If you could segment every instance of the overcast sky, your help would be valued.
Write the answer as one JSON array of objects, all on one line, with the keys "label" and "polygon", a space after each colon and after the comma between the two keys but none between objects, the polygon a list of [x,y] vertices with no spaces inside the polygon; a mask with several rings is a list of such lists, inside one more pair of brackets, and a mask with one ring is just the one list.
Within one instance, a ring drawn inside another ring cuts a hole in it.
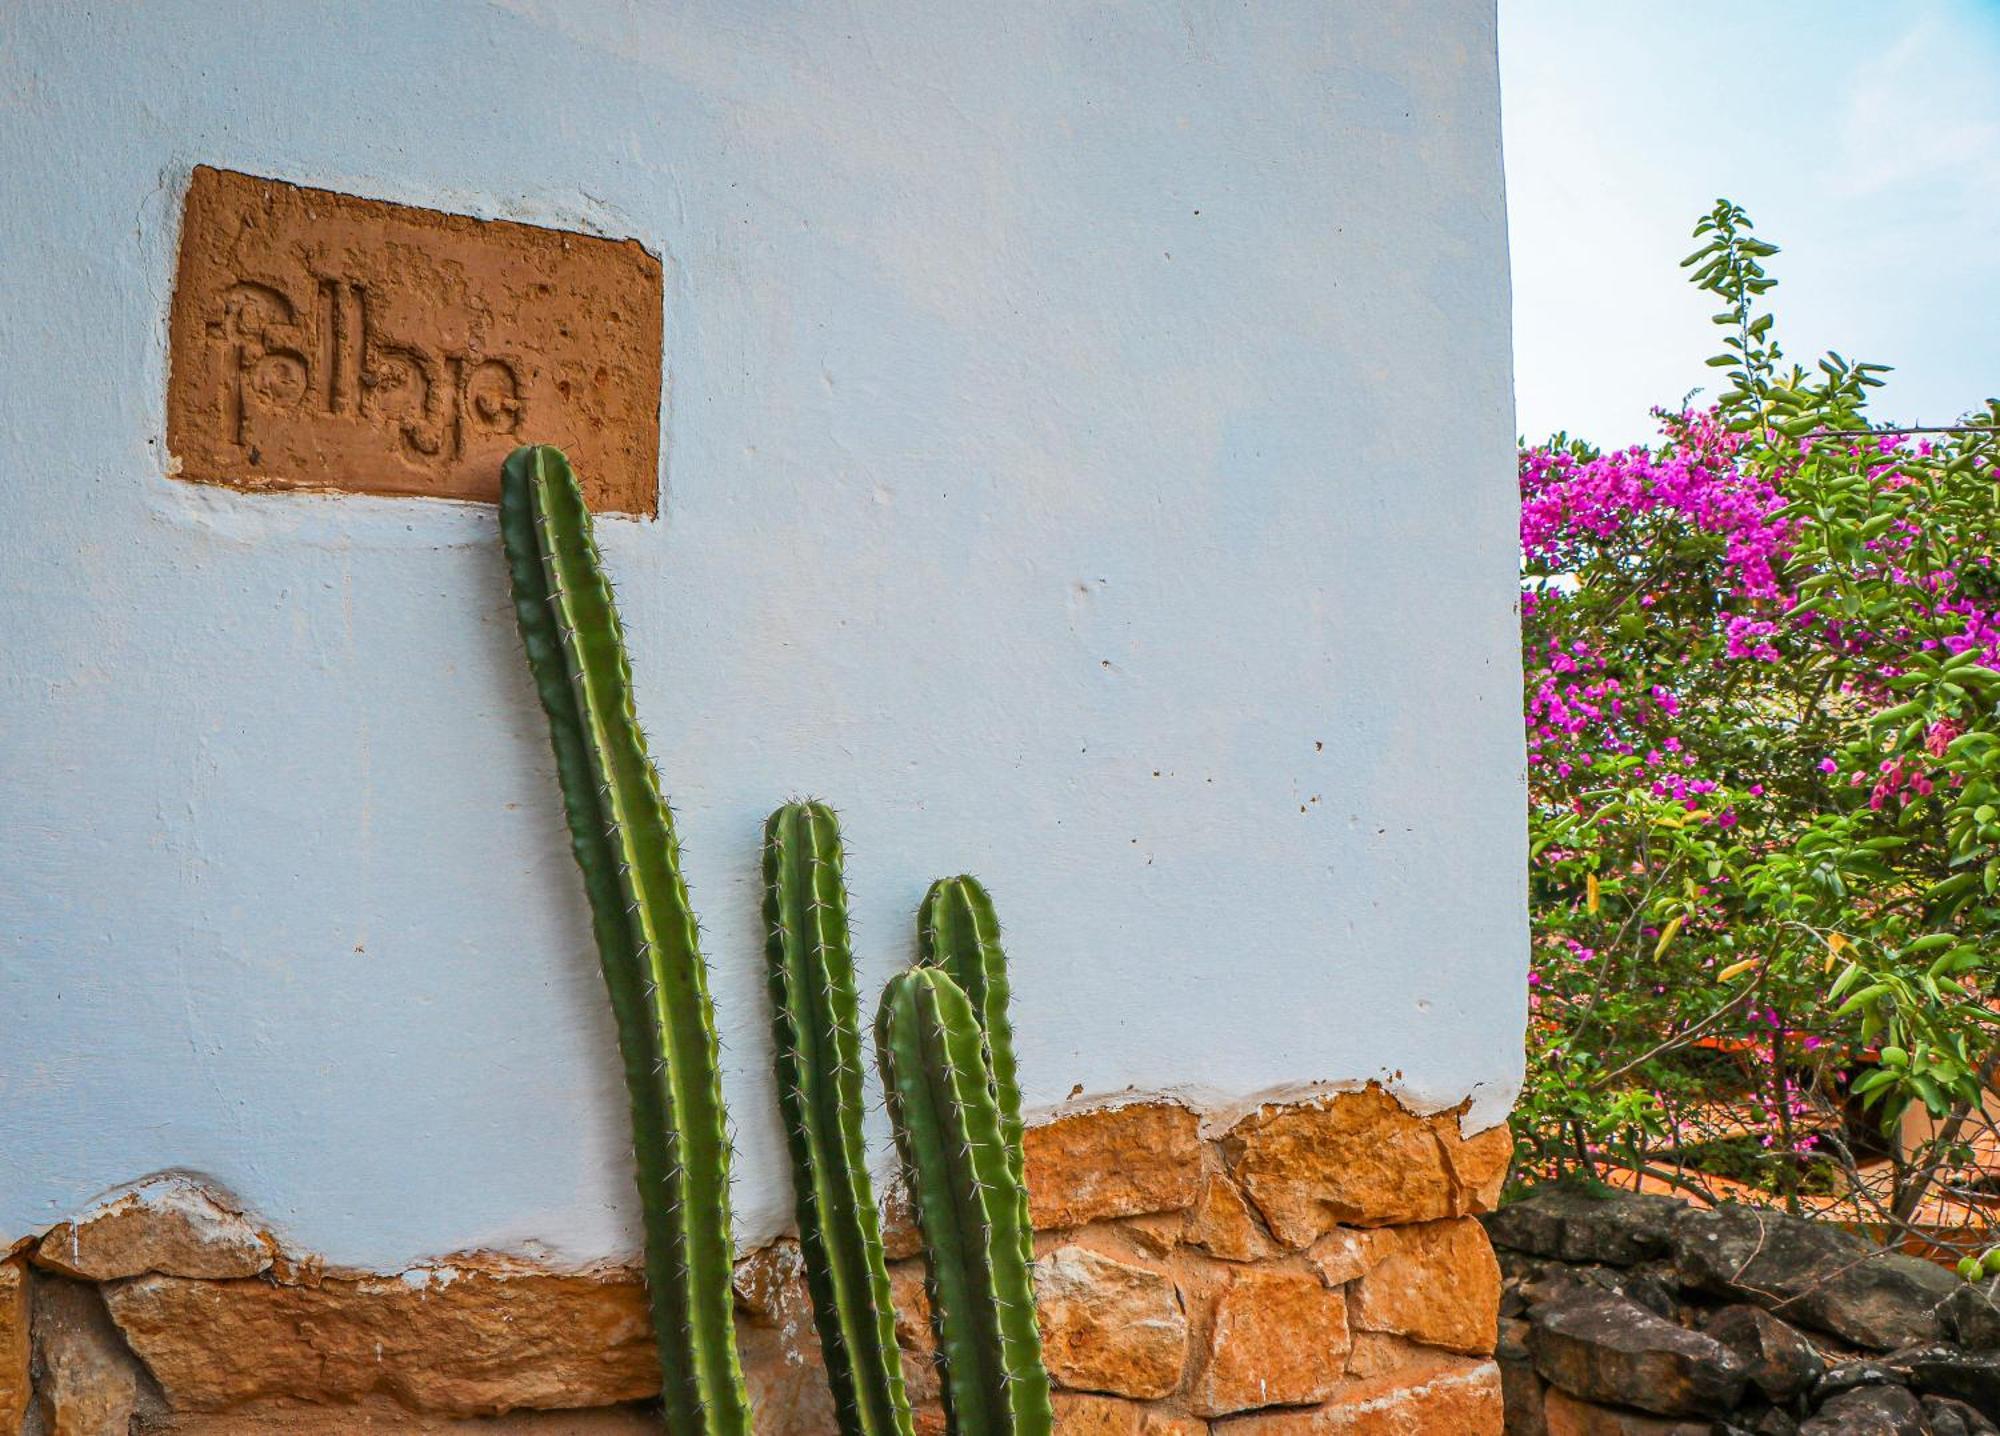
[{"label": "overcast sky", "polygon": [[1712,299],[1691,289],[1677,263],[1696,246],[1688,232],[1719,194],[1738,201],[1783,253],[1768,263],[1781,284],[1770,296],[1787,357],[1807,363],[1825,349],[1897,366],[1877,403],[1878,417],[1938,424],[2000,390],[2000,0],[1815,0],[1679,0],[1667,5],[1608,0],[1499,0],[1513,275],[1519,431],[1533,440],[1558,429],[1614,445],[1649,437],[1648,410],[1711,380],[1702,360],[1717,350]]}]

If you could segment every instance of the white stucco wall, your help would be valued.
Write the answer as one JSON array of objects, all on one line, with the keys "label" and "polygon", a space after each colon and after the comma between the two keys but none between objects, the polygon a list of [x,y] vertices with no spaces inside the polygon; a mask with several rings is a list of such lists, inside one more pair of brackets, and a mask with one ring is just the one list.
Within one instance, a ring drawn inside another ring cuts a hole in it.
[{"label": "white stucco wall", "polygon": [[182,3],[0,5],[0,1160],[0,1240],[54,1221],[112,1183],[177,1165],[228,1183],[298,1248],[379,1269],[474,1245],[594,1259],[635,1245],[622,1092],[544,735],[512,627],[490,509],[425,501],[234,494],[170,480],[164,452],[165,323],[182,187],[199,162],[406,202],[639,238],[667,264],[663,518],[601,525],[633,637],[640,693],[708,932],[738,1143],[739,1237],[784,1227],[790,1205],[767,1071],[754,847],[769,807],[808,792],[844,809],[866,991],[907,959],[911,910],[934,874],[983,874],[1010,926],[1025,1080],[1034,1103],[1141,1087],[1237,1096],[1300,1080],[1384,1078],[1427,1105],[1472,1098],[1475,1127],[1504,1113],[1520,1069],[1525,937],[1508,312],[1492,0],[1383,3],[604,4],[575,0],[309,5]]}]

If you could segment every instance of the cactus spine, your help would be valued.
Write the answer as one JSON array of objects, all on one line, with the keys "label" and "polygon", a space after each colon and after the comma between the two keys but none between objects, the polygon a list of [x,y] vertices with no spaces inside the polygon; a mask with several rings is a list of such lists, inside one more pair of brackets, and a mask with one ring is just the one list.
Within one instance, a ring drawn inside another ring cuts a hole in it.
[{"label": "cactus spine", "polygon": [[791,1152],[797,1218],[816,1325],[841,1428],[845,1436],[910,1436],[912,1420],[895,1339],[892,1299],[862,1130],[862,1057],[838,823],[832,811],[821,803],[792,803],[772,814],[765,828],[763,865],[769,982],[774,1016],[776,1076]]},{"label": "cactus spine", "polygon": [[592,909],[593,929],[616,1022],[633,1114],[635,1155],[646,1237],[646,1275],[663,1372],[663,1401],[668,1428],[677,1433],[748,1436],[751,1421],[733,1332],[727,1136],[711,1002],[673,828],[634,711],[622,629],[581,490],[563,454],[550,447],[522,447],[509,456],[502,474],[501,525],[519,627],[550,728],[572,841]]},{"label": "cactus spine", "polygon": [[986,1057],[987,1044],[969,999],[953,978],[939,967],[918,966],[893,978],[884,993],[877,1021],[877,1052],[897,1142],[924,1241],[927,1275],[948,1423],[957,1436],[1048,1436],[1054,1426],[1049,1386],[1042,1362],[1022,1197]]}]

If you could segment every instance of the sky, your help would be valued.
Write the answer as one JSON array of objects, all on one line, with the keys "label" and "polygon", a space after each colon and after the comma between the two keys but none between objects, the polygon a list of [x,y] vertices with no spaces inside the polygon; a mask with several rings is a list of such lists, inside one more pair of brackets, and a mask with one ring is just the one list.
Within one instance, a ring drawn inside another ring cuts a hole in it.
[{"label": "sky", "polygon": [[1689,287],[1678,262],[1697,246],[1689,231],[1718,195],[1736,200],[1783,253],[1766,262],[1780,286],[1768,295],[1786,357],[1809,365],[1824,350],[1896,366],[1872,408],[1880,421],[1943,423],[2000,391],[2000,0],[1815,0],[1676,0],[1671,6],[1615,0],[1500,0],[1502,84],[1513,281],[1518,432],[1534,440],[1560,429],[1608,446],[1649,439],[1653,405],[1676,405],[1690,389],[1713,382],[1704,360],[1719,349],[1714,299]]}]

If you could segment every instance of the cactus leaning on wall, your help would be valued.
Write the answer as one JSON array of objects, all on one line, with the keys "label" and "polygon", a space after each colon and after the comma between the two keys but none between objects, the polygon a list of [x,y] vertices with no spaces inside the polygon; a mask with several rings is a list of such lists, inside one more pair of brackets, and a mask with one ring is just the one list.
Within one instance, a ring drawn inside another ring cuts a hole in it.
[{"label": "cactus leaning on wall", "polygon": [[620,620],[596,547],[588,508],[566,458],[553,447],[522,447],[509,456],[502,474],[501,525],[519,627],[551,732],[576,860],[582,870],[629,1089],[646,1243],[646,1277],[662,1367],[665,1422],[675,1436],[749,1436],[750,1412],[734,1337],[727,1136],[711,1001],[672,824],[636,720]]},{"label": "cactus leaning on wall", "polygon": [[1025,1131],[1009,1009],[1011,992],[997,918],[989,895],[977,878],[961,875],[934,881],[918,909],[919,964],[948,971],[970,1002],[985,1040],[985,1052],[1016,1188],[1023,1206],[1020,1223],[1026,1261],[1033,1262],[1033,1226],[1028,1214],[1023,1141]]},{"label": "cactus leaning on wall", "polygon": [[1054,1426],[1050,1390],[1041,1354],[1024,1199],[987,1059],[988,1042],[967,995],[944,969],[920,965],[890,980],[877,1018],[876,1043],[890,1114],[925,1248],[926,1272],[947,1421],[955,1436],[1048,1436]]},{"label": "cactus leaning on wall", "polygon": [[815,1321],[838,1419],[845,1436],[909,1436],[913,1428],[894,1331],[894,1311],[862,1129],[862,1055],[838,821],[823,803],[792,803],[773,812],[765,828],[763,859],[768,970],[774,1019],[776,1077],[791,1151],[798,1223]]}]

